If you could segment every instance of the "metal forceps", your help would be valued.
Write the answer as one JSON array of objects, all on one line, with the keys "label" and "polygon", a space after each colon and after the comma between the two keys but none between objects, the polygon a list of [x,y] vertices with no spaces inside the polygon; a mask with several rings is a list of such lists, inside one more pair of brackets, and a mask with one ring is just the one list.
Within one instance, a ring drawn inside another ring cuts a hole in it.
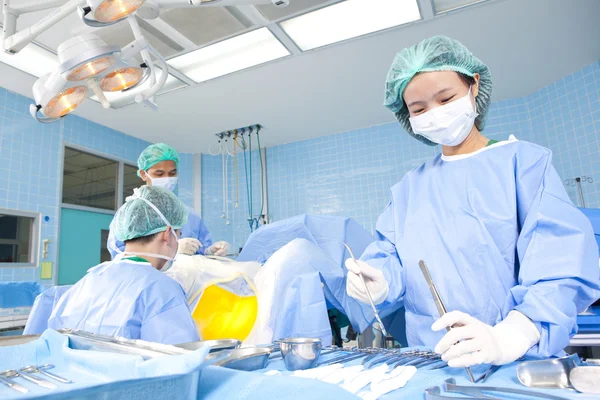
[{"label": "metal forceps", "polygon": [[[437,290],[433,282],[431,277],[427,266],[423,260],[419,260],[419,266],[424,277],[430,289],[432,295],[434,299],[435,304],[441,317],[448,312],[447,311]],[[465,369],[471,382],[475,382],[475,379],[470,368],[466,367]],[[447,327],[447,331],[450,331],[451,327]]]},{"label": "metal forceps", "polygon": [[[366,293],[367,293],[372,308],[376,319],[380,325],[382,334],[387,337],[388,334],[380,317],[373,300],[362,273],[358,273],[361,280]],[[358,265],[357,261],[352,251],[349,246],[345,243],[343,243],[355,263]]]}]

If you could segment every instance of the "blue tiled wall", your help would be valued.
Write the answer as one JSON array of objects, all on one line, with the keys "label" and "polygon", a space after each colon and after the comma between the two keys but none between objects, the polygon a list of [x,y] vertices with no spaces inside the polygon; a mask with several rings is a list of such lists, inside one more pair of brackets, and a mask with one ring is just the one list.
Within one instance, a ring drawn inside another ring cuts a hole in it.
[{"label": "blue tiled wall", "polygon": [[[389,200],[389,188],[401,179],[406,172],[431,158],[441,150],[436,147],[428,147],[409,137],[396,122],[269,148],[267,157],[268,162],[269,213],[272,220],[279,220],[303,213],[351,216],[373,233],[377,218]],[[596,62],[584,69],[566,77],[526,97],[492,103],[485,133],[491,139],[504,140],[511,134],[522,140],[531,141],[550,148],[554,154],[554,165],[563,179],[589,175],[595,182],[582,185],[587,207],[600,207],[600,63]],[[226,225],[220,218],[222,206],[222,175],[221,158],[203,154],[202,161],[202,182],[203,215],[214,237],[231,241],[237,247],[242,246],[250,232],[246,222],[247,208],[234,209],[230,200],[231,225]],[[574,187],[566,187],[572,199],[577,205],[579,201]],[[230,193],[233,189],[231,175],[228,181]],[[239,194],[245,198],[245,189]],[[228,169],[232,169],[231,158]]]},{"label": "blue tiled wall", "polygon": [[[26,98],[0,88],[0,207],[41,213],[43,217],[48,217],[48,222],[42,220],[42,238],[52,240],[49,249],[48,260],[56,264],[57,248],[56,244],[59,222],[59,211],[57,199],[59,195],[59,148],[62,141],[62,124],[43,125],[38,123],[27,114],[28,102]],[[9,281],[38,280],[39,268],[2,268],[0,270],[0,280]]]},{"label": "blue tiled wall", "polygon": [[181,200],[188,205],[193,207],[193,200],[194,195],[193,184],[193,154],[180,154],[180,163],[178,167],[178,195]]},{"label": "blue tiled wall", "polygon": [[[44,259],[52,262],[54,266],[53,277],[57,276],[56,270],[59,229],[62,162],[61,157],[61,147],[64,143],[78,146],[131,162],[135,165],[139,154],[149,143],[75,116],[69,116],[59,122],[51,124],[39,124],[27,112],[31,99],[0,88],[0,207],[25,211],[39,212],[50,220],[42,222],[42,239],[50,239],[48,258]],[[51,286],[55,281],[39,281],[40,268],[12,268],[0,267],[0,281],[13,281],[36,280]],[[192,170],[191,155],[183,154],[182,158],[180,187],[186,201],[192,204]]]}]

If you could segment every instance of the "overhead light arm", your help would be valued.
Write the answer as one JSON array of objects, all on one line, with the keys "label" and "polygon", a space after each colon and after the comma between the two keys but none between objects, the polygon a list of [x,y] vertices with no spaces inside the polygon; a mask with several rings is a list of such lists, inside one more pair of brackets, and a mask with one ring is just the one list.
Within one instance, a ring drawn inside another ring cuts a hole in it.
[{"label": "overhead light arm", "polygon": [[87,83],[88,87],[92,90],[97,97],[100,102],[105,109],[109,109],[111,106],[110,102],[107,99],[98,82],[96,78],[88,78]]},{"label": "overhead light arm", "polygon": [[[153,98],[164,85],[166,83],[168,76],[168,66],[165,60],[152,46],[148,46],[148,50],[157,58],[158,66],[161,70],[161,74],[156,83],[151,82],[151,87],[147,90],[135,96],[135,101],[138,103],[143,103],[149,100],[153,102]],[[154,68],[153,66],[149,68]],[[152,79],[152,76],[149,78]]]},{"label": "overhead light arm", "polygon": [[[29,44],[39,35],[62,20],[73,12],[78,12],[83,22],[90,26],[97,27],[106,26],[118,21],[134,12],[136,8],[127,11],[126,15],[116,17],[116,21],[101,21],[91,20],[86,17],[90,10],[102,3],[102,0],[70,0],[66,1],[56,0],[36,0],[16,6],[11,6],[11,0],[4,0],[3,7],[3,50],[8,53],[16,54]],[[272,4],[279,7],[283,7],[289,5],[289,0],[140,0],[142,3],[146,1],[155,7],[166,8],[199,7],[218,7],[257,4]],[[16,32],[17,18],[22,14],[51,9],[55,8],[50,14],[31,26]],[[90,9],[88,3],[92,5]]]},{"label": "overhead light arm", "polygon": [[[3,47],[3,51],[13,54],[17,53],[34,40],[37,36],[56,24],[70,14],[76,11],[77,7],[85,4],[86,0],[70,0],[66,2],[52,1],[42,1],[32,2],[20,7],[12,7],[9,0],[4,0],[3,10],[4,16]],[[16,33],[16,22],[19,15],[36,11],[40,11],[55,7],[62,3],[54,11],[44,18],[31,26]]]},{"label": "overhead light arm", "polygon": [[[146,42],[146,46],[140,51],[143,60],[150,70],[150,77],[149,75],[151,89],[155,85],[156,81],[156,73],[148,49],[151,47]],[[144,37],[140,27],[134,15],[128,16],[128,20],[136,41],[147,41]],[[135,100],[139,103],[145,100],[155,100],[150,98],[155,96],[153,95],[149,97],[139,101]],[[156,53],[158,59],[165,61],[160,54]],[[167,72],[168,70],[163,70],[163,72]],[[161,88],[162,84],[157,90]],[[166,81],[166,75],[165,77],[165,83]]]}]

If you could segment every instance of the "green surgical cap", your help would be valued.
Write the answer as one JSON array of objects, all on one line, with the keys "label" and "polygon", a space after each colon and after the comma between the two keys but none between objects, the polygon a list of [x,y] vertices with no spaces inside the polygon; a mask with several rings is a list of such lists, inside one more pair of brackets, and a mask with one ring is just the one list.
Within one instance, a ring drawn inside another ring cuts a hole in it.
[{"label": "green surgical cap", "polygon": [[411,47],[406,48],[397,53],[387,76],[385,98],[384,105],[393,112],[404,129],[415,138],[429,145],[436,145],[427,139],[413,132],[409,120],[409,112],[404,103],[403,96],[406,87],[413,77],[422,72],[447,71],[454,71],[472,77],[477,73],[480,75],[479,90],[476,99],[477,113],[479,114],[474,123],[481,132],[484,128],[491,98],[492,86],[491,74],[489,68],[477,58],[460,42],[445,36],[433,36]]},{"label": "green surgical cap", "polygon": [[150,202],[159,210],[174,229],[180,229],[187,221],[188,212],[186,207],[183,202],[176,197],[173,193],[163,188],[143,185],[138,189],[134,189],[134,195],[127,198],[126,203],[120,207],[115,216],[111,228],[114,230],[115,236],[118,240],[123,242],[129,240],[154,234],[166,230],[168,225],[154,209],[146,201]]},{"label": "green surgical cap", "polygon": [[[156,164],[163,161],[174,161],[177,167],[179,163],[179,156],[176,150],[168,145],[163,143],[158,143],[149,146],[141,153],[138,159],[138,169],[141,170],[146,171]],[[141,177],[139,171],[138,171],[137,175]]]}]

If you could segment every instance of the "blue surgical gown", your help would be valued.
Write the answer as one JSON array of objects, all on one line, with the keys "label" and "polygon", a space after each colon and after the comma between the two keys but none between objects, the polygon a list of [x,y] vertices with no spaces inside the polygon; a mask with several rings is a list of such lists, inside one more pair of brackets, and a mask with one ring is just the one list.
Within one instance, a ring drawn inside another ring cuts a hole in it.
[{"label": "blue surgical gown", "polygon": [[[202,247],[200,247],[196,254],[204,255],[205,250],[209,248],[213,243],[210,232],[201,218],[191,207],[187,206],[188,210],[188,219],[186,224],[181,229],[181,238],[193,238],[198,240],[202,243]],[[112,258],[113,258],[119,253],[123,252],[125,247],[124,242],[117,240],[113,232],[112,223],[107,244],[107,246]]]},{"label": "blue surgical gown", "polygon": [[149,341],[166,344],[175,344],[200,340],[197,328],[192,318],[183,289],[179,284],[163,273],[157,270],[149,262],[138,262],[130,260],[121,260],[104,263],[89,270],[87,274],[63,295],[54,309],[48,321],[48,327],[53,329],[70,328],[94,333]]},{"label": "blue surgical gown", "polygon": [[54,308],[55,308],[63,294],[67,292],[73,285],[64,285],[62,286],[55,286],[48,289],[37,296],[34,303],[28,318],[23,334],[26,335],[42,334],[48,327],[48,320]]},{"label": "blue surgical gown", "polygon": [[600,296],[598,251],[590,223],[569,199],[560,179],[551,162],[551,151],[534,144],[513,140],[493,145],[467,156],[446,157],[441,155],[408,173],[391,191],[391,201],[377,222],[377,241],[369,246],[360,259],[382,270],[391,286],[389,296],[382,305],[383,309],[404,306],[406,310],[407,336],[409,345],[434,347],[446,332],[433,332],[430,325],[440,317],[418,265],[420,259],[425,261],[448,311],[460,310],[492,326],[504,319],[511,310],[516,310],[531,318],[541,333],[541,340],[527,352],[528,357],[546,357],[559,354],[577,331],[576,316]]}]

